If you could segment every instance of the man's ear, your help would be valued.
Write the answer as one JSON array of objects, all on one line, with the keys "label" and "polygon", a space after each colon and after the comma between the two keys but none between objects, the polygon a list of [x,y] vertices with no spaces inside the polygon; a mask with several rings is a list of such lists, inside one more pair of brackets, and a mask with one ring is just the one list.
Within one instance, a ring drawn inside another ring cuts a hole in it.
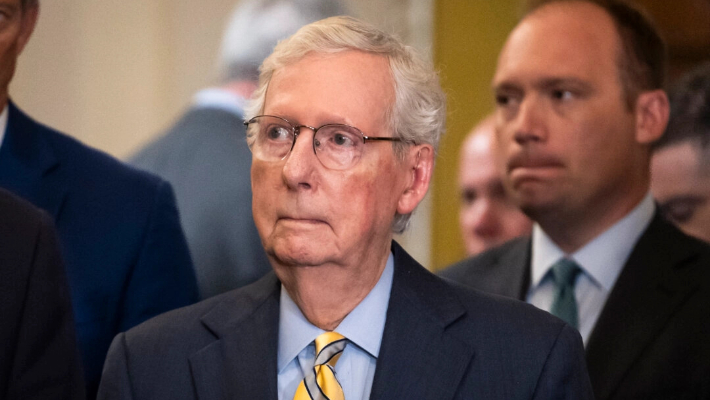
[{"label": "man's ear", "polygon": [[670,109],[669,100],[664,90],[656,90],[643,92],[638,96],[635,107],[636,123],[636,142],[643,144],[649,144],[659,139],[662,135],[667,125],[669,117]]},{"label": "man's ear", "polygon": [[432,146],[428,144],[421,144],[423,145],[412,146],[409,150],[404,162],[409,170],[408,181],[407,185],[400,197],[397,208],[398,214],[407,214],[412,212],[425,196],[428,190],[432,175],[434,164],[434,150]]},{"label": "man's ear", "polygon": [[28,6],[26,9],[22,10],[21,23],[20,31],[18,41],[18,50],[17,54],[19,55],[23,50],[34,30],[38,18],[39,10],[39,1],[34,5]]}]

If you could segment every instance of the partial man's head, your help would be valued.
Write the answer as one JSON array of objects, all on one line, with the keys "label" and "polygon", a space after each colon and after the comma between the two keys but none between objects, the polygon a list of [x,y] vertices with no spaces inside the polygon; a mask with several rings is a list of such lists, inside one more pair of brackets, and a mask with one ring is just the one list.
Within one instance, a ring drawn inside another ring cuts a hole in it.
[{"label": "partial man's head", "polygon": [[0,0],[0,110],[7,102],[9,85],[14,75],[17,59],[23,50],[29,39],[34,29],[38,15],[39,9],[39,4],[38,0]]},{"label": "partial man's head", "polygon": [[530,234],[531,222],[511,200],[505,191],[494,150],[495,120],[493,116],[489,116],[475,127],[466,138],[461,148],[458,180],[460,195],[460,226],[467,254],[472,256],[517,237]]},{"label": "partial man's head", "polygon": [[393,37],[363,22],[347,17],[334,17],[308,25],[280,44],[262,65],[259,86],[247,111],[247,139],[253,154],[252,169],[253,215],[265,248],[279,274],[278,266],[318,265],[322,264],[351,265],[371,253],[382,254],[389,249],[392,233],[404,231],[410,215],[427,191],[433,167],[435,151],[444,128],[445,100],[434,71],[409,48]]},{"label": "partial man's head", "polygon": [[232,14],[222,40],[219,58],[219,66],[222,81],[226,83],[238,81],[257,82],[258,78],[258,68],[266,57],[271,53],[278,42],[294,34],[300,27],[315,21],[338,15],[347,14],[347,11],[339,0],[245,0],[240,2]]},{"label": "partial man's head", "polygon": [[652,162],[652,191],[659,204],[664,215],[687,233],[710,243],[710,63],[706,63],[691,72],[683,78],[670,94],[671,104],[671,112],[668,127],[663,137],[655,144]]},{"label": "partial man's head", "polygon": [[648,191],[650,146],[664,131],[668,114],[668,102],[663,87],[665,64],[665,52],[662,39],[641,12],[615,1],[572,1],[548,1],[529,12],[511,33],[500,55],[493,83],[497,105],[496,122],[506,185],[518,205],[544,228],[557,229],[556,225],[595,225],[602,230],[631,210]]}]

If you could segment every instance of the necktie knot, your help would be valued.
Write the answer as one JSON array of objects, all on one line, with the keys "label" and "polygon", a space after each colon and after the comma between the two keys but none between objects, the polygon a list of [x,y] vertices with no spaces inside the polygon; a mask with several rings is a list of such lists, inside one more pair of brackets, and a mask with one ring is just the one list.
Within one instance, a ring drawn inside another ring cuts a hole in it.
[{"label": "necktie knot", "polygon": [[563,258],[553,265],[552,270],[553,278],[557,286],[574,286],[577,275],[582,271],[578,265],[575,261],[569,259]]},{"label": "necktie knot", "polygon": [[308,374],[298,386],[294,399],[297,400],[344,400],[344,395],[342,388],[335,375],[335,366],[348,341],[345,337],[336,332],[325,332],[317,337],[314,341],[315,342],[316,356],[313,369],[313,374]]},{"label": "necktie knot", "polygon": [[575,261],[569,259],[563,258],[553,265],[551,269],[553,278],[555,285],[555,290],[553,302],[551,306],[550,312],[554,315],[560,318],[575,328],[579,329],[578,311],[575,296],[575,282],[578,275],[582,270]]},{"label": "necktie knot", "polygon": [[347,343],[347,339],[343,336],[336,332],[325,332],[317,337],[315,340],[316,354],[315,365],[331,364],[331,366],[335,366]]}]

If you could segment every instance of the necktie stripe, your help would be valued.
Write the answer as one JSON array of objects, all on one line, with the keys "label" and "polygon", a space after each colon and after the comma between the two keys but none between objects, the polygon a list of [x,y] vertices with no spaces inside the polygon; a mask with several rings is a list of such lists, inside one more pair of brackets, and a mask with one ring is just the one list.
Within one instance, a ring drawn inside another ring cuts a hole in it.
[{"label": "necktie stripe", "polygon": [[343,339],[329,344],[321,350],[317,357],[315,361],[316,365],[325,364],[329,362],[332,358],[339,354],[344,350],[344,346],[338,346],[341,342],[345,342],[347,339]]}]

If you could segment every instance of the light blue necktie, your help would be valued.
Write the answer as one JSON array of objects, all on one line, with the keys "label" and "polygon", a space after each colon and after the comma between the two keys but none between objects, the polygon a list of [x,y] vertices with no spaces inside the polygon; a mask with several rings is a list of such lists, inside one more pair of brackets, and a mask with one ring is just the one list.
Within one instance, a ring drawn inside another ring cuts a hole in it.
[{"label": "light blue necktie", "polygon": [[577,304],[575,297],[575,283],[577,275],[582,271],[577,263],[572,260],[563,258],[553,265],[551,269],[555,287],[554,298],[550,312],[554,315],[563,320],[573,327],[579,329]]}]

